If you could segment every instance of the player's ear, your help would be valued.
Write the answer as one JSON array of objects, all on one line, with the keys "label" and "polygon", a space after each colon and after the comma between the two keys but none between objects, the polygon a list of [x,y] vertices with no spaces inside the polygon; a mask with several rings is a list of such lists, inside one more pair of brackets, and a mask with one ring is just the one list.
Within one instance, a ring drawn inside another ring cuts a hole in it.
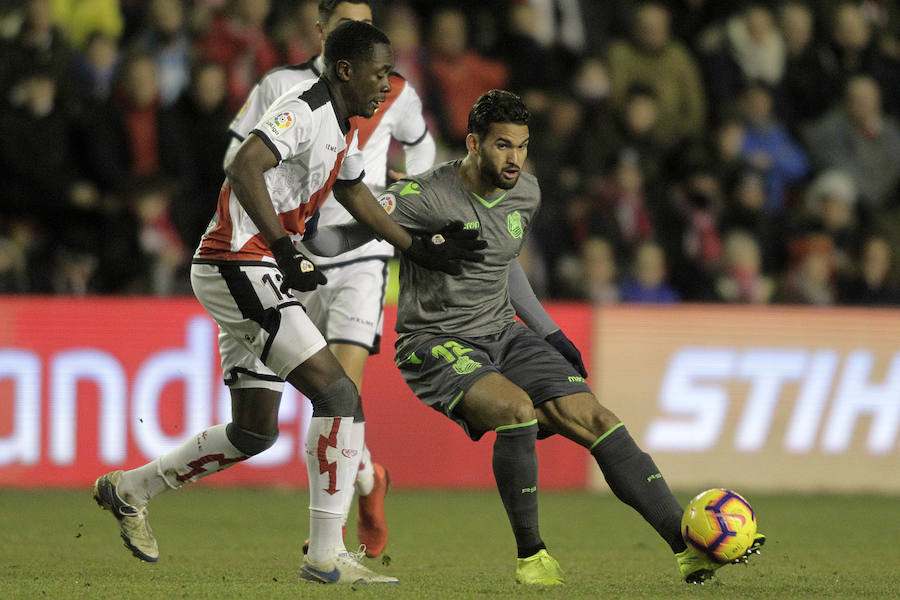
[{"label": "player's ear", "polygon": [[349,81],[351,78],[353,69],[351,64],[348,60],[342,59],[338,60],[335,66],[335,71],[340,81],[345,82]]},{"label": "player's ear", "polygon": [[476,134],[472,133],[468,133],[465,140],[467,151],[470,153],[477,153],[480,144],[480,140]]}]

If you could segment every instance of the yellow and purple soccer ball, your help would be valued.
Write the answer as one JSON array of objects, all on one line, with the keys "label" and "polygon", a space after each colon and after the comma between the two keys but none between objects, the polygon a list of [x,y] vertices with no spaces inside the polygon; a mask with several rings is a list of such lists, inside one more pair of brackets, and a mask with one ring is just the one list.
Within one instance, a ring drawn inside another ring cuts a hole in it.
[{"label": "yellow and purple soccer ball", "polygon": [[752,544],[757,530],[757,523],[755,511],[743,497],[732,490],[717,488],[704,491],[693,498],[687,506],[682,517],[681,530],[685,543],[706,555],[710,560],[720,563],[728,563],[744,555]]}]

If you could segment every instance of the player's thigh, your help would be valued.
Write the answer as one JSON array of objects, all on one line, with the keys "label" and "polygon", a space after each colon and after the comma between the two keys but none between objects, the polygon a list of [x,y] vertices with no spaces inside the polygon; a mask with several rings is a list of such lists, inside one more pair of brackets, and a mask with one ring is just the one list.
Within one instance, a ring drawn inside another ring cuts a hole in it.
[{"label": "player's thigh", "polygon": [[278,378],[285,380],[295,369],[325,348],[325,340],[311,321],[299,301],[289,292],[281,292],[279,288],[280,273],[275,266],[226,264],[216,265],[194,264],[191,269],[191,279],[196,297],[220,326],[220,348],[224,336],[232,346],[237,343],[256,357]]},{"label": "player's thigh", "polygon": [[523,390],[499,373],[489,373],[476,381],[465,393],[455,409],[455,413],[466,422],[471,430],[485,432],[502,426],[529,422],[535,419],[535,410],[531,400]]},{"label": "player's thigh", "polygon": [[376,353],[383,323],[383,304],[387,282],[387,266],[382,259],[364,260],[336,268],[326,270],[330,282],[325,287],[329,294],[327,310],[324,324],[316,321],[329,344],[337,343],[360,346],[367,349],[370,353]]},{"label": "player's thigh", "polygon": [[477,440],[492,427],[472,427],[456,410],[466,394],[477,382],[491,374],[499,375],[499,371],[484,347],[469,340],[447,335],[430,335],[419,340],[413,349],[399,348],[395,357],[401,376],[419,400],[428,406],[442,413],[460,425],[472,439]]},{"label": "player's thigh", "polygon": [[536,407],[549,400],[574,394],[591,393],[590,387],[569,362],[554,348],[532,330],[517,322],[505,330],[502,335],[503,355],[501,373],[528,394]]},{"label": "player's thigh", "polygon": [[621,421],[617,416],[601,404],[592,393],[584,392],[550,399],[535,407],[542,432],[561,435],[585,447],[589,447],[601,436]]},{"label": "player's thigh", "polygon": [[343,368],[348,377],[356,384],[357,389],[361,390],[364,368],[367,360],[370,354],[368,350],[359,345],[343,343],[331,343],[329,348]]}]

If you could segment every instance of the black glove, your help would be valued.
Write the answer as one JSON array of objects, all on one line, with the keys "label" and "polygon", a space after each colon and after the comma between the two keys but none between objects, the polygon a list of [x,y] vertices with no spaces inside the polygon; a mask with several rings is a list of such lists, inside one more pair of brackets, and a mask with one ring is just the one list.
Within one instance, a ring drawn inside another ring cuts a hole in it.
[{"label": "black glove", "polygon": [[580,352],[561,330],[557,330],[543,338],[550,344],[569,362],[582,377],[587,378],[588,374]]},{"label": "black glove", "polygon": [[461,271],[460,260],[466,260],[476,262],[484,262],[484,255],[475,251],[484,249],[487,245],[487,241],[478,239],[478,230],[464,230],[462,221],[452,223],[433,235],[427,234],[413,237],[412,244],[402,253],[413,262],[428,269],[442,271],[451,275],[459,275]]},{"label": "black glove", "polygon": [[296,249],[289,237],[285,236],[272,243],[270,247],[283,277],[280,288],[285,294],[290,288],[303,292],[314,290],[319,285],[327,284],[327,277],[312,262]]}]

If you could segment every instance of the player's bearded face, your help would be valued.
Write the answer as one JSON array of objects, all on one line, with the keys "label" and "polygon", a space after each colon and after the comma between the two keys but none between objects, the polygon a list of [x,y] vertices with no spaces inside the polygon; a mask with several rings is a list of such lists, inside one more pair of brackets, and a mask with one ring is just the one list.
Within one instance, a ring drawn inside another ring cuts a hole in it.
[{"label": "player's bearded face", "polygon": [[495,187],[501,189],[512,189],[516,184],[523,165],[527,156],[527,148],[529,140],[529,130],[527,125],[521,125],[510,123],[493,123],[478,148],[479,170],[482,178]]}]

